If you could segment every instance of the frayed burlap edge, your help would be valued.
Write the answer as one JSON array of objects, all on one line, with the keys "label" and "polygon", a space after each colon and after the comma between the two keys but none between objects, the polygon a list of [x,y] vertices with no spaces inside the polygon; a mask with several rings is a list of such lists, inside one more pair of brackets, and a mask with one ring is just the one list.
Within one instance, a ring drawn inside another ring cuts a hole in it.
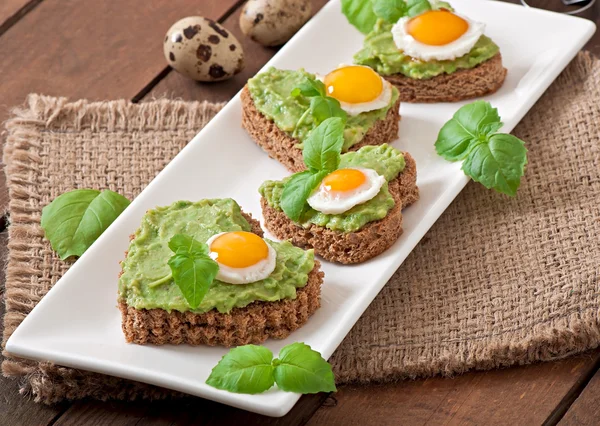
[{"label": "frayed burlap edge", "polygon": [[38,145],[39,131],[77,131],[83,129],[107,132],[125,131],[174,130],[186,129],[196,131],[205,125],[223,107],[224,103],[189,102],[161,99],[139,104],[133,104],[126,100],[103,102],[89,102],[85,100],[70,102],[66,99],[33,94],[28,96],[24,106],[12,109],[12,118],[5,123],[8,133],[3,154],[3,159],[10,199],[8,207],[10,218],[8,249],[9,255],[5,261],[5,308],[2,353],[6,358],[1,365],[4,377],[20,378],[20,393],[27,396],[33,396],[35,401],[50,404],[66,399],[77,399],[88,397],[104,400],[111,399],[133,400],[139,398],[160,399],[182,394],[176,392],[141,383],[104,375],[57,366],[47,362],[36,362],[13,357],[5,351],[5,343],[16,328],[45,294],[32,292],[30,278],[35,272],[26,266],[29,237],[40,234],[39,222],[41,212],[32,210],[28,201],[37,195],[27,190],[24,184],[29,181],[29,174],[36,171],[43,160],[34,152]]},{"label": "frayed burlap edge", "polygon": [[[405,358],[400,368],[384,360],[391,358],[390,351],[394,346],[378,347],[374,345],[362,348],[352,347],[352,351],[341,345],[329,360],[333,366],[337,383],[348,383],[365,384],[373,382],[390,382],[406,379],[423,378],[438,375],[448,377],[474,370],[487,370],[518,365],[524,365],[542,361],[553,361],[565,358],[600,346],[600,305],[595,308],[575,311],[562,318],[552,317],[535,324],[535,336],[528,339],[511,339],[511,333],[516,330],[508,330],[502,334],[486,335],[477,340],[485,340],[485,344],[469,348],[471,353],[467,350],[458,351],[458,345],[467,340],[444,341],[440,340],[439,345],[457,344],[456,352],[447,351],[438,355],[435,360],[428,358],[414,362],[407,362]],[[579,86],[583,78],[599,72],[600,60],[588,51],[581,51],[559,76],[553,84],[565,85],[574,91],[584,89]],[[386,366],[386,370],[379,368],[378,364],[356,360],[366,358],[359,355],[361,349],[368,353],[370,360],[381,359]],[[553,94],[552,85],[533,108],[532,112]],[[518,137],[530,116],[526,115],[512,133]],[[424,348],[425,343],[413,346]],[[480,185],[471,181],[468,185]],[[410,343],[403,343],[405,348]]]},{"label": "frayed burlap edge", "polygon": [[[360,363],[364,357],[344,350],[343,345],[331,358],[338,384],[350,382],[365,383],[375,381],[390,381],[406,378],[425,377],[438,374],[449,376],[471,370],[484,370],[499,367],[558,359],[596,347],[600,344],[599,309],[588,309],[570,313],[562,319],[553,318],[536,324],[536,337],[523,340],[512,340],[509,335],[482,336],[480,340],[486,340],[486,344],[478,347],[476,351],[458,350],[439,354],[434,362],[430,359],[425,360],[383,370],[376,364]],[[35,395],[37,401],[52,403],[65,399],[74,399],[88,396],[100,399],[162,398],[179,394],[142,384],[102,375],[55,366],[48,363],[35,363],[18,360],[6,360],[2,367],[5,375],[24,377],[22,392]],[[19,120],[31,120],[24,123],[33,126],[53,124],[52,119],[63,112],[55,112],[52,105],[61,102],[65,110],[69,108],[75,121],[81,125],[108,129],[120,123],[121,127],[130,129],[134,123],[112,118],[109,123],[102,120],[84,118],[78,122],[79,113],[64,100],[32,96],[28,101],[38,107],[21,110],[9,124],[9,129]],[[591,55],[583,51],[558,78],[564,84],[577,84],[582,75],[589,75],[598,61]],[[20,137],[13,140],[12,154],[15,162],[24,161],[26,168],[33,159],[28,157],[27,148],[30,138],[24,130]],[[16,327],[42,295],[35,302],[15,299],[15,305],[20,309],[12,319],[11,326]],[[27,194],[19,194],[18,190],[11,194],[11,214],[14,202],[24,216],[28,216],[25,200]],[[374,358],[381,358],[390,357],[390,346],[378,347],[363,347]],[[18,237],[22,241],[27,235],[27,230],[25,226],[20,231],[10,235],[9,249],[18,253]],[[31,271],[14,271],[14,279],[23,278],[25,283]],[[459,345],[460,341],[439,341],[440,345],[454,344]],[[13,178],[11,169],[7,169],[8,176]],[[31,111],[42,111],[39,117]],[[15,182],[26,177],[22,174]],[[519,126],[514,131],[519,136]],[[19,132],[11,132],[12,137]],[[177,102],[163,101],[170,104]],[[117,116],[117,111],[110,111]]]},{"label": "frayed burlap edge", "polygon": [[[517,365],[524,365],[542,361],[556,361],[598,347],[600,343],[600,311],[584,313],[575,313],[563,319],[563,327],[547,327],[542,323],[543,330],[538,330],[536,338],[520,341],[512,341],[503,338],[493,343],[489,343],[470,354],[466,351],[460,354],[446,353],[439,356],[434,362],[430,359],[415,363],[403,364],[402,368],[392,368],[384,371],[368,364],[360,366],[361,374],[356,374],[357,366],[352,356],[340,356],[339,351],[335,353],[330,361],[336,374],[336,383],[350,383],[365,384],[373,382],[391,382],[409,378],[410,379],[430,377],[437,375],[450,377],[473,370],[486,370]],[[389,347],[383,348],[368,348],[371,358],[389,356]]]}]

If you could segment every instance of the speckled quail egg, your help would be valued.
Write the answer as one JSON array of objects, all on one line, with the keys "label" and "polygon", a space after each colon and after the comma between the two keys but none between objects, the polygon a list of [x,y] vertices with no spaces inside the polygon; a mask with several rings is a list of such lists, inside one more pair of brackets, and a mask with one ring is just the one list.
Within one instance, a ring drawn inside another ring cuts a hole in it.
[{"label": "speckled quail egg", "polygon": [[182,19],[175,23],[167,32],[163,44],[164,54],[170,66],[179,72],[197,81],[216,81],[228,79],[242,70],[244,65],[244,57],[242,46],[233,34],[214,21],[203,17],[195,16]]},{"label": "speckled quail egg", "polygon": [[310,0],[249,0],[245,5],[240,16],[240,28],[244,34],[260,44],[267,46],[277,46],[282,44],[289,40],[304,24],[311,17],[311,4]]}]

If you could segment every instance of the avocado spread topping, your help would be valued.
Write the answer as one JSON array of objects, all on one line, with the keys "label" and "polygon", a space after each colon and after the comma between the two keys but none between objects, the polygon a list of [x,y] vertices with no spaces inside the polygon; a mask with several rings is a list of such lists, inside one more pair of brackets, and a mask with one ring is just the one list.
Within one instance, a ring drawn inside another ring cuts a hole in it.
[{"label": "avocado spread topping", "polygon": [[314,255],[312,250],[305,251],[294,246],[288,242],[277,242],[266,240],[277,252],[277,261],[275,269],[268,278],[249,284],[228,284],[215,280],[197,309],[191,310],[180,290],[173,282],[167,262],[173,253],[168,246],[169,240],[176,234],[186,234],[204,243],[214,234],[229,231],[250,231],[251,227],[243,216],[237,203],[231,199],[213,199],[195,202],[179,201],[167,207],[159,207],[149,210],[143,217],[141,226],[137,229],[129,247],[127,257],[122,263],[123,272],[119,280],[119,298],[135,309],[149,309],[158,308],[171,311],[202,313],[214,309],[225,314],[235,307],[243,307],[255,301],[273,301],[296,298],[296,289],[305,286],[308,281],[308,275],[314,266]]},{"label": "avocado spread topping", "polygon": [[481,63],[490,59],[499,52],[499,47],[489,38],[485,35],[481,36],[469,53],[453,60],[436,61],[422,61],[403,54],[397,47],[392,36],[391,29],[393,25],[380,19],[370,33],[366,35],[363,47],[354,57],[354,63],[371,67],[382,75],[401,74],[414,79],[428,79],[444,73],[449,74],[461,69],[468,69],[473,68]]},{"label": "avocado spread topping", "polygon": [[[354,232],[359,230],[369,222],[376,221],[384,218],[395,205],[394,199],[389,192],[387,183],[385,183],[378,194],[367,202],[360,204],[341,214],[325,214],[309,208],[302,216],[299,222],[303,227],[312,224],[343,232]],[[386,144],[376,146],[366,146],[355,152],[344,153],[341,157],[339,168],[346,168],[359,167],[372,169],[385,178],[388,182],[394,179],[404,170],[405,162],[403,153]],[[259,189],[260,194],[264,197],[269,205],[273,208],[281,210],[280,203],[282,191],[287,179],[280,181],[265,181]]]},{"label": "avocado spread topping", "polygon": [[[248,88],[256,108],[265,116],[276,124],[282,130],[302,142],[317,125],[312,115],[307,113],[309,109],[310,100],[303,96],[292,97],[291,91],[307,79],[316,80],[316,76],[302,69],[295,71],[270,68],[268,70],[248,80]],[[388,111],[396,102],[399,96],[398,90],[393,86],[390,103],[384,108],[361,113],[355,116],[348,116],[345,126],[343,151],[347,151],[352,146],[361,141],[369,129],[379,120],[385,119]]]}]

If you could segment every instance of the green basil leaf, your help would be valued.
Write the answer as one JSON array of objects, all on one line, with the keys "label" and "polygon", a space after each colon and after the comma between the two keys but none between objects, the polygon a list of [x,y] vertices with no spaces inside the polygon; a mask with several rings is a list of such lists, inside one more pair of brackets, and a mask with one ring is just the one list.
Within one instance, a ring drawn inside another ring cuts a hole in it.
[{"label": "green basil leaf", "polygon": [[469,132],[463,125],[453,118],[446,123],[441,129],[436,140],[435,145],[436,152],[445,159],[449,161],[455,161],[464,159],[469,152],[473,144],[477,143],[476,136]]},{"label": "green basil leaf", "polygon": [[42,209],[41,226],[45,232],[46,237],[62,260],[72,256],[81,256],[92,244],[125,209],[130,204],[129,200],[119,194],[109,190],[100,191],[89,189],[79,189],[62,194]]},{"label": "green basil leaf", "polygon": [[307,206],[306,200],[327,174],[329,172],[323,171],[314,173],[310,171],[304,171],[293,175],[286,181],[281,196],[280,205],[284,213],[293,221],[298,221],[305,210]]},{"label": "green basil leaf", "polygon": [[293,97],[297,97],[301,95],[307,97],[314,97],[325,96],[326,92],[324,83],[317,79],[305,78],[299,85],[292,90],[291,94]]},{"label": "green basil leaf", "polygon": [[230,350],[219,362],[213,369],[206,382],[210,386],[231,392],[249,394],[255,394],[263,392],[272,387],[274,383],[274,379],[272,362],[273,356],[272,352],[266,347],[253,345],[245,345]]},{"label": "green basil leaf", "polygon": [[189,250],[186,250],[185,245],[181,242],[188,243],[185,238],[193,239],[179,234],[171,238],[169,242],[169,248],[177,250],[174,256],[169,259],[168,264],[171,270],[174,282],[179,288],[191,308],[196,309],[200,304],[213,282],[219,270],[218,264],[203,251],[209,252],[207,247],[205,251],[201,246],[202,243],[195,241],[188,245]]},{"label": "green basil leaf", "polygon": [[454,114],[453,119],[457,121],[470,133],[475,137],[484,136],[496,131],[502,126],[501,119],[496,108],[493,108],[489,102],[481,100],[478,100],[462,107]]},{"label": "green basil leaf", "polygon": [[432,9],[430,2],[427,0],[406,0],[407,8],[407,16],[413,17]]},{"label": "green basil leaf", "polygon": [[524,167],[527,163],[526,150],[523,141],[509,134],[496,134],[489,137],[489,142],[476,144],[468,155],[462,166],[463,171],[474,180],[481,183],[488,189],[492,188],[499,192],[512,196],[516,195],[517,190],[520,185],[520,179],[524,173]]},{"label": "green basil leaf", "polygon": [[489,102],[479,100],[461,107],[442,128],[435,143],[436,152],[444,158],[451,161],[464,160],[462,170],[474,180],[481,183],[488,189],[492,188],[499,192],[512,196],[516,195],[525,166],[527,162],[526,149],[523,141],[509,134],[496,133],[503,125],[497,109],[492,107]]},{"label": "green basil leaf", "polygon": [[480,134],[481,135],[491,136],[491,135],[495,133],[502,128],[504,123],[500,122],[491,122],[483,123],[479,126]]},{"label": "green basil leaf", "polygon": [[361,32],[365,34],[369,33],[373,28],[377,20],[377,16],[375,14],[370,0],[342,0],[342,13],[346,16],[347,20]]},{"label": "green basil leaf", "polygon": [[313,350],[307,345],[303,343],[294,343],[284,347],[280,352],[279,358],[273,361],[275,382],[279,388],[285,391],[302,393],[305,394],[309,393],[328,392],[336,391],[334,375],[331,366],[326,360],[322,358],[319,352]]},{"label": "green basil leaf", "polygon": [[319,171],[331,172],[337,169],[339,165],[341,156],[341,152],[344,142],[343,134],[344,132],[344,121],[338,117],[333,117],[325,120],[311,132],[304,142],[303,153],[303,158],[306,165],[311,172],[315,173]]},{"label": "green basil leaf", "polygon": [[436,1],[432,6],[432,8],[434,8],[437,10],[441,9],[445,9],[449,11],[454,11],[454,8],[448,2],[444,1]]},{"label": "green basil leaf", "polygon": [[208,256],[209,252],[208,246],[204,243],[202,243],[189,236],[181,234],[175,234],[170,240],[168,244],[169,248],[175,253],[188,253],[194,256],[198,256],[203,255]]},{"label": "green basil leaf", "polygon": [[341,107],[339,101],[331,97],[311,97],[310,108],[313,116],[318,124],[320,124],[324,121],[329,118],[335,117],[340,118],[345,122],[347,118],[347,114]]},{"label": "green basil leaf", "polygon": [[444,158],[450,161],[454,161],[464,159],[468,154],[475,144],[487,140],[491,134],[498,130],[502,125],[497,109],[492,107],[489,102],[483,101],[477,101],[462,107],[454,114],[452,119],[445,124],[440,131],[435,145],[436,151]]},{"label": "green basil leaf", "polygon": [[395,23],[403,16],[407,13],[407,5],[404,0],[372,0],[372,7],[375,14],[389,23]]}]

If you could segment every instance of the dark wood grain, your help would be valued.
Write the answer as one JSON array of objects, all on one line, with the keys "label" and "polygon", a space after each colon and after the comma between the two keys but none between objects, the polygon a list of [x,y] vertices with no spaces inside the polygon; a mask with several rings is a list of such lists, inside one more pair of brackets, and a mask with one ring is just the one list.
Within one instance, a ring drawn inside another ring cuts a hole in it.
[{"label": "dark wood grain", "polygon": [[[241,43],[245,54],[245,66],[242,72],[230,79],[219,83],[202,83],[193,81],[174,71],[170,72],[149,94],[146,99],[156,97],[179,98],[186,100],[206,100],[214,102],[224,102],[232,98],[244,85],[249,78],[255,75],[260,68],[277,52],[277,48],[264,47],[244,36],[239,27],[239,19],[241,7],[223,23],[226,28],[232,32]],[[312,0],[313,14],[319,11],[328,0]]]},{"label": "dark wood grain", "polygon": [[324,394],[304,396],[288,415],[281,418],[266,417],[199,398],[187,397],[180,399],[165,401],[127,403],[123,402],[112,402],[104,403],[96,401],[75,403],[56,421],[55,426],[91,425],[96,426],[104,425],[119,426],[135,425],[140,426],[159,426],[163,425],[180,426],[201,424],[206,426],[217,425],[268,426],[293,426],[305,424],[328,396]]},{"label": "dark wood grain", "polygon": [[[239,0],[200,1],[181,0],[159,1],[108,0],[104,1],[45,0],[1,36],[0,49],[0,123],[7,119],[9,106],[22,104],[28,93],[36,92],[49,95],[98,100],[121,98],[131,99],[166,67],[162,49],[163,36],[171,25],[180,18],[197,14],[217,19],[227,12]],[[4,211],[7,199],[6,189],[0,192],[0,211]]]},{"label": "dark wood grain", "polygon": [[[600,354],[593,353],[578,356],[556,362],[467,374],[452,378],[434,378],[426,380],[406,381],[380,386],[345,386],[315,413],[308,425],[365,424],[372,422],[378,424],[427,424],[472,425],[541,424],[546,421],[573,387],[577,385],[580,379],[591,373]],[[369,410],[363,409],[368,404]]]},{"label": "dark wood grain", "polygon": [[0,3],[0,36],[5,32],[28,12],[43,0],[2,0]]},{"label": "dark wood grain", "polygon": [[569,426],[584,425],[595,426],[600,424],[600,372],[596,372],[583,391],[574,402],[559,423],[560,426]]}]

